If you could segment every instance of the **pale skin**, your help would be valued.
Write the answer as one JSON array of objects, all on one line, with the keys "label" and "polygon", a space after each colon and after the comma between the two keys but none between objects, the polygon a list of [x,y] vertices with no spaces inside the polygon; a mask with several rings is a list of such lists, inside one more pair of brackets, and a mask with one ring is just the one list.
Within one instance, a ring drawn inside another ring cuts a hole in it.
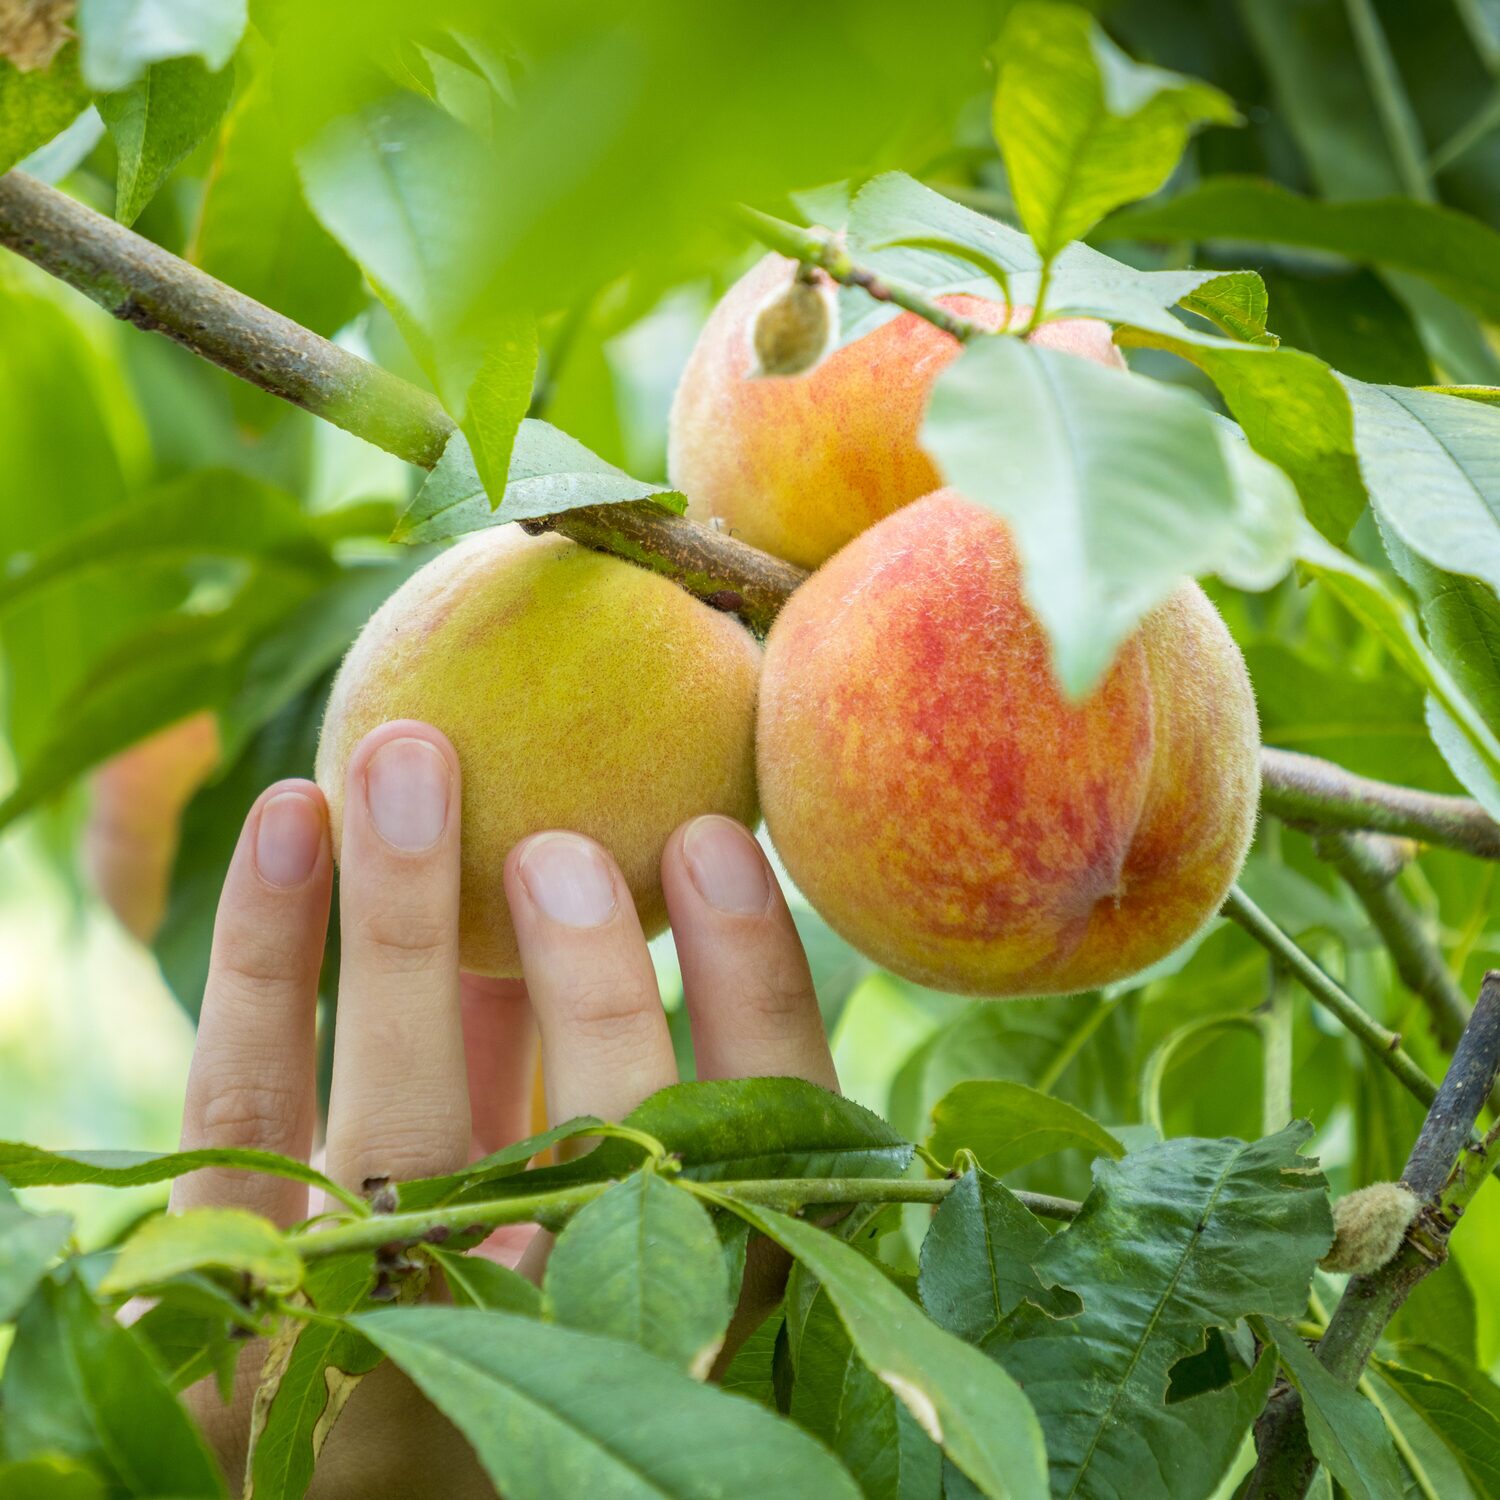
[{"label": "pale skin", "polygon": [[[504,883],[522,954],[524,982],[461,975],[458,963],[460,767],[450,744],[435,728],[397,720],[367,735],[347,764],[341,876],[342,964],[324,1169],[343,1185],[440,1174],[530,1133],[530,1095],[539,1052],[551,1122],[588,1114],[617,1119],[678,1075],[650,958],[626,885],[606,850],[572,832],[538,832],[509,853]],[[256,1147],[308,1159],[316,1131],[314,1008],[334,873],[326,805],[314,783],[293,780],[270,786],[250,809],[222,894],[184,1114],[182,1147]],[[688,822],[668,840],[661,866],[700,1078],[784,1075],[838,1087],[805,956],[773,873],[749,832],[724,817]],[[311,1493],[320,1500],[380,1494],[494,1495],[467,1445],[388,1363],[363,1380],[328,1440]],[[235,1171],[203,1171],[178,1181],[172,1207],[239,1206],[291,1225],[316,1210],[302,1185]],[[234,1482],[242,1475],[249,1406],[259,1364],[253,1347],[242,1359],[236,1399],[226,1408],[206,1384],[188,1396]],[[508,1231],[500,1253],[537,1279],[545,1262],[548,1236],[523,1228]]]}]

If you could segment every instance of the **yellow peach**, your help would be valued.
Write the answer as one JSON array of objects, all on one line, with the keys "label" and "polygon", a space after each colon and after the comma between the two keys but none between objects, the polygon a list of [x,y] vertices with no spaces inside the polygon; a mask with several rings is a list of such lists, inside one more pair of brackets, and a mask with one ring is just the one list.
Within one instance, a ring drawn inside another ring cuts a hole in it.
[{"label": "yellow peach", "polygon": [[531,537],[508,525],[468,536],[416,573],[374,615],[350,650],[332,689],[318,750],[317,779],[329,801],[336,847],[342,824],[344,768],[360,738],[388,719],[423,719],[447,734],[458,755],[462,778],[461,961],[467,970],[490,976],[518,976],[519,958],[501,879],[507,852],[525,836],[552,827],[583,833],[610,849],[622,870],[648,935],[666,925],[658,862],[669,834],[686,818],[713,811],[752,823],[756,816],[752,737],[761,648],[736,620],[701,603],[665,578],[555,536]]}]

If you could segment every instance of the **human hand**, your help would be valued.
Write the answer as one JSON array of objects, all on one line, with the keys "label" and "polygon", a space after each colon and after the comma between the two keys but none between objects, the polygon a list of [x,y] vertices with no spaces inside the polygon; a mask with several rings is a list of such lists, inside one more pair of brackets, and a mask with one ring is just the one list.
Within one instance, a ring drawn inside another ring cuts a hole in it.
[{"label": "human hand", "polygon": [[[458,973],[460,779],[456,755],[440,732],[411,720],[379,727],[358,746],[347,766],[340,890],[342,946],[337,1035],[326,1137],[326,1172],[343,1185],[442,1174],[527,1134],[538,1044],[552,1122],[587,1113],[616,1119],[678,1076],[650,957],[625,881],[605,850],[573,833],[543,831],[523,841],[506,859],[505,886],[526,982],[479,979]],[[185,1105],[182,1147],[251,1147],[308,1159],[316,1130],[314,1010],[334,871],[325,803],[314,783],[288,780],[269,788],[250,810],[225,883]],[[663,853],[662,874],[700,1078],[785,1075],[837,1087],[805,956],[781,892],[759,846],[738,823],[707,816],[676,830]],[[389,1494],[493,1495],[466,1442],[388,1363],[363,1379],[329,1438],[310,1494],[317,1497]],[[178,1181],[172,1207],[239,1206],[289,1225],[309,1215],[307,1189],[296,1183],[233,1171],[204,1170]],[[189,1396],[230,1474],[242,1472],[259,1351],[243,1356],[234,1400],[225,1407],[207,1384]],[[539,1275],[546,1236],[527,1246],[521,1269]],[[504,1245],[513,1258],[529,1231],[518,1231]]]}]

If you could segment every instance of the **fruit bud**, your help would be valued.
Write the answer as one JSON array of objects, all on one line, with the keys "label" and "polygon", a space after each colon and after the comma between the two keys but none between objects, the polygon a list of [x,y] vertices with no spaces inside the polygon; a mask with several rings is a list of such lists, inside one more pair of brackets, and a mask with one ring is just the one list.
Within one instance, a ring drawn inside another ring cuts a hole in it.
[{"label": "fruit bud", "polygon": [[1357,1190],[1339,1199],[1333,1206],[1335,1241],[1319,1264],[1327,1271],[1366,1274],[1382,1267],[1395,1255],[1420,1206],[1417,1196],[1400,1183],[1379,1182]]},{"label": "fruit bud", "polygon": [[837,304],[831,287],[825,280],[809,281],[797,274],[787,285],[775,289],[754,315],[751,334],[755,363],[754,374],[770,376],[793,376],[811,369],[829,352],[837,329]]}]

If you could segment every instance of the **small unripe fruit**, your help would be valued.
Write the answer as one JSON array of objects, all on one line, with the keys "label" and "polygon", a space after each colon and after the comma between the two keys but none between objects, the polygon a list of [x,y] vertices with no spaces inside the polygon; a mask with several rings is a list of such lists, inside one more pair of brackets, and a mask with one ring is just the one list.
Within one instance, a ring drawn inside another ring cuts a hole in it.
[{"label": "small unripe fruit", "polygon": [[[815,294],[833,309],[832,285],[821,272],[802,294],[794,261],[772,254],[761,261],[725,295],[707,322],[679,383],[670,418],[668,463],[672,483],[688,497],[691,517],[724,525],[735,537],[803,566],[815,567],[869,526],[938,487],[943,480],[918,440],[928,398],[937,375],[961,352],[957,340],[915,314],[903,313],[823,359],[800,364],[819,338]],[[1065,319],[1041,325],[1031,341],[1118,368],[1124,364],[1106,323],[1091,319]],[[938,297],[939,304],[992,330],[1005,325],[1005,307],[985,298],[963,294]],[[1010,326],[1023,324],[1031,310],[1015,308]],[[769,378],[783,362],[792,378]],[[778,309],[766,327],[766,309]]]},{"label": "small unripe fruit", "polygon": [[461,962],[466,970],[492,976],[518,976],[519,957],[503,886],[505,857],[520,840],[540,830],[567,829],[595,839],[614,854],[648,935],[666,925],[658,862],[667,839],[680,823],[700,813],[721,813],[751,824],[756,818],[752,729],[761,649],[737,621],[702,604],[668,579],[554,536],[532,538],[510,525],[474,533],[410,578],[371,619],[345,659],[332,690],[318,751],[316,776],[330,804],[336,849],[342,826],[345,765],[361,737],[387,720],[413,717],[445,732],[458,754],[462,779]]},{"label": "small unripe fruit", "polygon": [[751,373],[762,376],[791,376],[801,374],[815,366],[828,352],[837,327],[837,304],[830,284],[798,276],[774,291],[753,318],[751,337],[755,358]]},{"label": "small unripe fruit", "polygon": [[770,631],[762,679],[758,758],[762,806],[773,840],[792,877],[822,916],[852,944],[898,975],[944,990],[992,996],[1070,993],[1130,976],[1171,952],[1211,919],[1239,870],[1254,828],[1259,792],[1259,741],[1254,703],[1242,656],[1200,588],[1187,582],[1145,618],[1095,690],[1081,704],[1068,701],[1054,678],[1047,639],[1023,596],[1018,558],[1005,523],[952,491],[940,491],[870,528],[795,592]]},{"label": "small unripe fruit", "polygon": [[1333,1205],[1334,1242],[1319,1264],[1327,1271],[1367,1275],[1389,1262],[1399,1248],[1420,1207],[1419,1200],[1413,1192],[1400,1183],[1378,1182],[1345,1195]]},{"label": "small unripe fruit", "polygon": [[89,878],[123,926],[144,943],[152,940],[165,915],[182,811],[217,765],[220,750],[217,722],[213,714],[204,710],[156,733],[105,762],[92,777],[92,804],[82,838],[82,861]]}]

